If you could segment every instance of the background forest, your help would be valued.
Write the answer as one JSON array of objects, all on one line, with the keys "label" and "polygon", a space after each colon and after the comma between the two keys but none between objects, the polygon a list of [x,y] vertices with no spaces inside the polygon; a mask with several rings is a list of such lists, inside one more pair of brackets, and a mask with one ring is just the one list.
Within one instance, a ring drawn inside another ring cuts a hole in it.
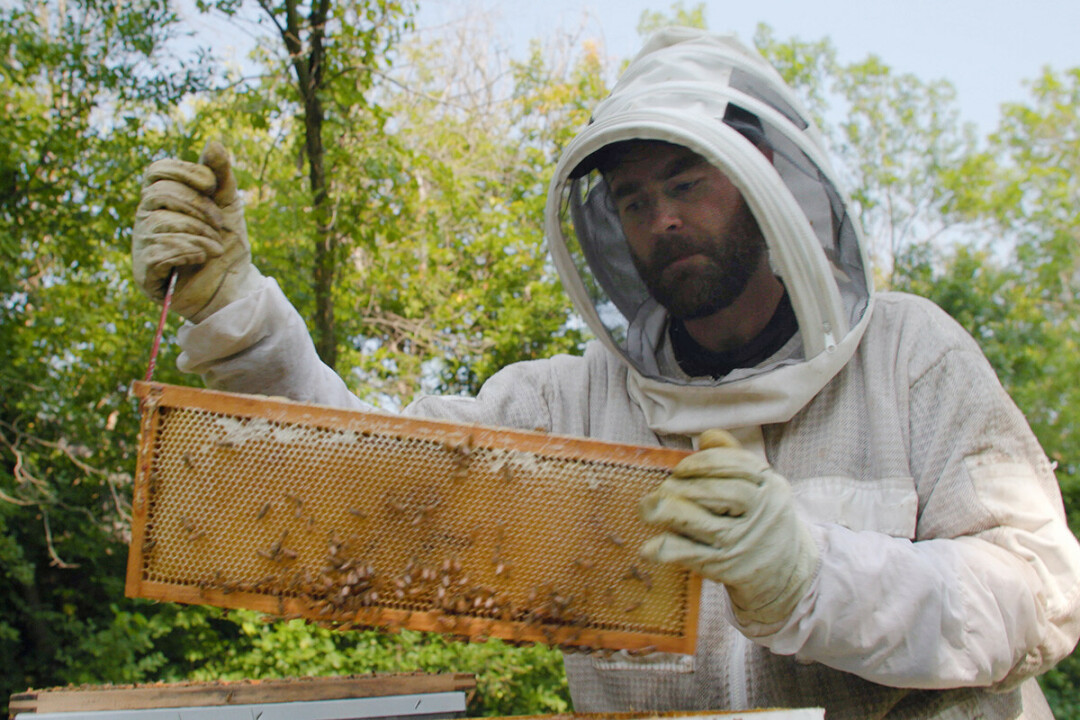
[{"label": "background forest", "polygon": [[[13,0],[0,10],[0,372],[0,706],[15,691],[66,684],[257,678],[409,670],[475,672],[480,686],[469,712],[496,715],[562,711],[570,708],[560,656],[549,649],[457,644],[415,633],[330,632],[296,622],[268,622],[255,614],[128,600],[122,596],[138,412],[127,387],[144,374],[158,309],[132,285],[128,252],[142,172],[152,160],[170,155],[195,160],[208,138],[222,139],[235,156],[257,266],[277,279],[308,321],[320,353],[358,394],[385,408],[398,408],[417,392],[472,393],[499,367],[516,360],[580,351],[586,339],[544,254],[541,220],[545,189],[560,150],[616,77],[625,59],[607,57],[596,43],[570,34],[536,39],[521,58],[495,53],[491,30],[475,22],[417,34],[409,0],[199,0],[199,11],[224,32],[241,19],[260,30],[254,56],[240,64],[222,62],[165,0]],[[810,42],[779,37],[761,25],[753,41],[797,89],[822,123],[871,241],[879,285],[932,297],[974,334],[1055,462],[1074,533],[1080,526],[1080,68],[1050,69],[1030,80],[1027,101],[1004,107],[996,130],[982,138],[960,122],[951,85],[895,72],[875,57],[842,64],[828,38]],[[1080,662],[1075,656],[1041,679],[1058,718],[1080,717]],[[679,4],[641,17],[642,34],[664,23],[703,24],[701,8]],[[176,372],[175,318],[170,320],[155,378],[180,385],[198,382]]]}]

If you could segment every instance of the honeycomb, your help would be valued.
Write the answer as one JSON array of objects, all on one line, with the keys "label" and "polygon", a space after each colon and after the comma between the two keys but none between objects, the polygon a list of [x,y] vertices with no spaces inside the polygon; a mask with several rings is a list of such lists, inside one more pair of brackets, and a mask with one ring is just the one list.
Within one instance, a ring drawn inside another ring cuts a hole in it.
[{"label": "honeycomb", "polygon": [[133,390],[141,399],[142,422],[127,580],[128,595],[163,600],[249,608],[284,617],[301,617],[336,627],[404,628],[440,632],[476,641],[495,636],[513,642],[540,642],[573,649],[692,652],[701,580],[679,566],[652,564],[637,556],[639,544],[656,532],[637,520],[637,500],[662,481],[683,452],[312,406],[289,401],[138,382]]}]

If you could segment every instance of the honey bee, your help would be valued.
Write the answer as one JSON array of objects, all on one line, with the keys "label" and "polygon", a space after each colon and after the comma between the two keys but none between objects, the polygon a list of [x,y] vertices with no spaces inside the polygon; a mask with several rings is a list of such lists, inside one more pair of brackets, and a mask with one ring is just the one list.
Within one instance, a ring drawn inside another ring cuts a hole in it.
[{"label": "honey bee", "polygon": [[582,628],[578,627],[572,630],[564,639],[563,642],[570,644],[576,643],[580,639],[582,632]]},{"label": "honey bee", "polygon": [[469,463],[474,451],[474,438],[472,434],[466,436],[465,440],[458,444],[448,444],[445,446],[454,453],[455,457],[454,461],[455,465],[452,475],[453,480],[462,480],[467,476]]},{"label": "honey bee", "polygon": [[647,646],[640,648],[627,650],[627,654],[633,657],[645,656],[656,652],[657,648],[654,646]]},{"label": "honey bee", "polygon": [[189,541],[196,541],[206,536],[206,532],[203,530],[198,530],[192,521],[188,517],[184,516],[180,518],[182,526],[187,533]]},{"label": "honey bee", "polygon": [[642,583],[646,588],[646,590],[652,590],[652,584],[651,577],[648,572],[641,569],[635,565],[631,565],[625,577],[634,579]]}]

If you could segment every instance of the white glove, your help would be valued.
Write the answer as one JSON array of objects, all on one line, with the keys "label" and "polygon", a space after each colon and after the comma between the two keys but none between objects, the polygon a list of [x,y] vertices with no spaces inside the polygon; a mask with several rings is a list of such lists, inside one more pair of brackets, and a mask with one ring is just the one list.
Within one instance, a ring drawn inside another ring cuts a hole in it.
[{"label": "white glove", "polygon": [[788,482],[770,468],[767,462],[746,450],[725,430],[709,430],[701,436],[700,450],[683,459],[658,489],[642,498],[639,508],[643,521],[663,527],[667,532],[650,539],[641,547],[641,555],[656,562],[678,562],[726,586],[736,618],[745,626],[753,623],[772,624],[786,620],[810,587],[817,568],[819,552],[806,524],[797,516]]},{"label": "white glove", "polygon": [[226,305],[254,291],[259,285],[260,274],[252,264],[242,205],[227,151],[219,142],[209,142],[197,164],[173,159],[159,160],[149,167],[137,212],[133,235],[132,254],[134,278],[145,293],[158,302],[163,300],[170,272],[175,268],[179,274],[171,307],[191,322],[199,322]]}]

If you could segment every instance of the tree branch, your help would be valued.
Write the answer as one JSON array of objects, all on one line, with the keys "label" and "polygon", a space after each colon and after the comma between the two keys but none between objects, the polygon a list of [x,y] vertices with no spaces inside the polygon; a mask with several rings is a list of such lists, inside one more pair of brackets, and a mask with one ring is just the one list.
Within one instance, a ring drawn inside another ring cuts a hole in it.
[{"label": "tree branch", "polygon": [[51,565],[64,569],[71,569],[78,568],[79,564],[65,562],[58,556],[54,545],[49,520],[49,515],[46,509],[41,507],[45,532],[47,549],[51,559]]}]

